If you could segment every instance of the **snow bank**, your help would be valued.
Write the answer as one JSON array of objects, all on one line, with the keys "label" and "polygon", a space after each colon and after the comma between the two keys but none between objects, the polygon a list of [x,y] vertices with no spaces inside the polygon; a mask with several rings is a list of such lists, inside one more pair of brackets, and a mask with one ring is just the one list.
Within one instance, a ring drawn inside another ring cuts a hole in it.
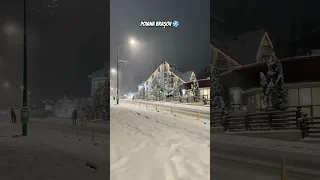
[{"label": "snow bank", "polygon": [[127,104],[119,104],[121,105],[111,107],[110,138],[110,168],[112,180],[125,180],[129,179],[136,180],[176,180],[180,179],[201,180],[210,180],[210,149],[209,145],[210,129],[208,124],[186,118],[180,119],[170,114],[166,114],[159,112],[136,108]]}]

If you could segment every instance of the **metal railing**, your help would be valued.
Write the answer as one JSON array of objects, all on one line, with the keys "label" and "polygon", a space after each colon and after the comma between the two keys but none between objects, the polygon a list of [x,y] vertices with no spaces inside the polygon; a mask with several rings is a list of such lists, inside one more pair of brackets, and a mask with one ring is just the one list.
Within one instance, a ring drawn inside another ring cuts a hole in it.
[{"label": "metal railing", "polygon": [[134,106],[136,106],[140,108],[146,108],[144,109],[154,110],[158,112],[171,112],[169,113],[176,116],[178,115],[182,115],[192,117],[194,117],[199,120],[201,119],[205,119],[209,120],[210,118],[210,112],[208,111],[192,109],[193,108],[183,108],[185,107],[179,108],[172,106],[159,105],[157,104],[148,103],[133,101],[135,102],[129,102]]}]

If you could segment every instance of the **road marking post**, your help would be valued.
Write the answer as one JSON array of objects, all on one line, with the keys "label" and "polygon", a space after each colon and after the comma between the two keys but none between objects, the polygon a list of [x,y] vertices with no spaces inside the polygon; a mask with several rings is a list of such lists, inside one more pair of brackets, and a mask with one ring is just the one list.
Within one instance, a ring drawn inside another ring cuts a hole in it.
[{"label": "road marking post", "polygon": [[284,157],[282,157],[281,160],[281,180],[287,180],[287,173],[286,166],[286,162]]},{"label": "road marking post", "polygon": [[146,109],[148,109],[147,104],[146,105]]},{"label": "road marking post", "polygon": [[171,115],[173,113],[172,106],[171,108]]},{"label": "road marking post", "polygon": [[200,114],[199,110],[197,114],[198,120],[200,120]]},{"label": "road marking post", "polygon": [[157,108],[157,104],[156,107],[156,111],[158,111]]},{"label": "road marking post", "polygon": [[92,132],[92,142],[94,142],[94,132]]}]

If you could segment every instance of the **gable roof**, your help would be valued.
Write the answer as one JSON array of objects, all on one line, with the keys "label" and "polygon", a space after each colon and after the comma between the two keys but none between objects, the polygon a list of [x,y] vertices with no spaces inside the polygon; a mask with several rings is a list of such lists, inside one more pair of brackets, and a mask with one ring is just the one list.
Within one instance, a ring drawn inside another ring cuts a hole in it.
[{"label": "gable roof", "polygon": [[211,39],[210,43],[214,46],[222,51],[240,64],[244,65],[251,64],[256,62],[256,57],[258,53],[260,45],[262,39],[266,33],[265,29],[259,29],[261,30],[250,31],[238,36],[231,36],[224,39],[220,39],[216,37],[211,37]]},{"label": "gable roof", "polygon": [[165,61],[165,63],[169,64],[170,66],[170,72],[171,72],[180,78],[184,81],[186,82],[190,81],[190,78],[193,72],[194,71],[189,71],[185,72],[177,66],[173,64],[169,63]]}]

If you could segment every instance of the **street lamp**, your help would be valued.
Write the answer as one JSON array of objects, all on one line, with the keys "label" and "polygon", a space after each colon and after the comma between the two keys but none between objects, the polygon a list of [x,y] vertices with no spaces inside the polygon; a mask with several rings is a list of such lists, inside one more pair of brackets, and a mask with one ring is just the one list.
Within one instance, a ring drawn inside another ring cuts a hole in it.
[{"label": "street lamp", "polygon": [[[119,50],[120,44],[128,44],[128,42],[118,42],[117,45],[117,86],[116,90],[117,98],[117,104],[119,104],[119,60],[120,62],[119,57]],[[137,42],[133,39],[130,39],[129,42],[129,44],[133,45]]]},{"label": "street lamp", "polygon": [[23,43],[24,45],[23,52],[24,50],[23,67],[23,106],[21,110],[21,116],[22,130],[22,134],[23,136],[27,136],[27,126],[29,118],[29,113],[27,97],[28,97],[27,84],[27,55],[28,57],[27,50],[27,3],[26,1],[28,0],[24,0],[24,39]]}]

